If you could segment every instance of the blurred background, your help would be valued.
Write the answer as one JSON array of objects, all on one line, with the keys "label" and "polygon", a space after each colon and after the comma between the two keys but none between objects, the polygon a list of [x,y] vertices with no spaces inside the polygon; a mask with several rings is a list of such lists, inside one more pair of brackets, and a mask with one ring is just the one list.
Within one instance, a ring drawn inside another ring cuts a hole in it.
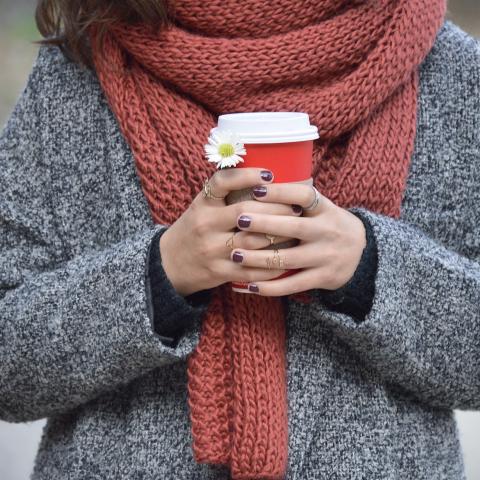
[{"label": "blurred background", "polygon": [[[38,48],[30,42],[39,38],[33,21],[34,1],[22,0],[0,0],[0,127],[3,126],[24,85]],[[24,424],[9,424],[0,421],[0,480],[28,480],[44,422],[43,420]],[[480,412],[456,412],[457,416],[467,469],[468,480],[480,480]],[[480,0],[449,0],[448,17],[474,36],[480,36]]]}]

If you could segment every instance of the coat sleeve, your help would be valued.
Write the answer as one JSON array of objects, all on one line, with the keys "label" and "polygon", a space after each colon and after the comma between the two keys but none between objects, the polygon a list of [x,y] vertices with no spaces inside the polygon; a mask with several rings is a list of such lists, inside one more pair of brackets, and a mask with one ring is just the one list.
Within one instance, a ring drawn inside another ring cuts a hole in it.
[{"label": "coat sleeve", "polygon": [[175,347],[195,321],[197,316],[202,314],[208,307],[213,295],[213,288],[198,291],[185,297],[179,295],[170,281],[163,267],[159,244],[160,238],[166,231],[168,227],[158,231],[153,238],[147,255],[148,259],[148,270],[147,289],[152,307],[153,325],[154,331],[158,334],[165,345]]},{"label": "coat sleeve", "polygon": [[176,345],[168,347],[154,330],[151,298],[148,297],[148,249],[154,236],[166,226],[151,224],[106,245],[93,245],[66,256],[48,188],[48,159],[43,158],[40,141],[44,126],[40,120],[42,75],[37,64],[33,70],[26,87],[0,136],[0,419],[11,422],[31,421],[64,412],[101,394],[110,391],[155,368],[167,368],[170,363],[184,360],[197,344],[205,305],[195,306],[188,303],[172,289],[165,288],[164,302],[154,311],[157,319],[167,315],[191,315],[193,319]]},{"label": "coat sleeve", "polygon": [[480,409],[480,231],[476,235],[477,249],[470,248],[468,257],[450,249],[429,236],[416,226],[356,206],[351,210],[364,216],[372,225],[378,252],[378,262],[375,280],[373,305],[361,323],[351,316],[328,309],[319,301],[313,302],[312,310],[319,322],[325,322],[369,365],[375,368],[389,386],[406,395],[439,408]]},{"label": "coat sleeve", "polygon": [[367,314],[371,309],[374,293],[374,284],[377,267],[377,249],[372,227],[365,216],[359,214],[351,210],[364,224],[366,235],[366,245],[363,251],[358,265],[352,277],[346,284],[339,288],[334,290],[320,289],[315,289],[315,299],[320,301],[331,310],[349,315],[357,321],[360,322],[364,320]]}]

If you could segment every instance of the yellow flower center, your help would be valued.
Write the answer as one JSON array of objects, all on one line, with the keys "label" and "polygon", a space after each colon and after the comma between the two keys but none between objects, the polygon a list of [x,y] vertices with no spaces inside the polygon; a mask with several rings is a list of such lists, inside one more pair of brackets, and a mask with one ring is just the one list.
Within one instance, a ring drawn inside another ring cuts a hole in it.
[{"label": "yellow flower center", "polygon": [[224,158],[234,155],[235,151],[234,152],[234,147],[232,144],[228,144],[227,143],[219,145],[218,150],[219,154]]}]

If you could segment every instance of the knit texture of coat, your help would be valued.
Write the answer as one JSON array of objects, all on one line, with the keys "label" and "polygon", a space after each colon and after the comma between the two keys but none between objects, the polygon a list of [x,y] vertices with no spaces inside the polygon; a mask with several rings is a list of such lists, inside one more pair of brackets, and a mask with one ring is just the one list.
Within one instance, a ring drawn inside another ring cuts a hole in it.
[{"label": "knit texture of coat", "polygon": [[[418,67],[431,48],[445,13],[445,0],[371,0],[363,2],[292,0],[281,3],[252,0],[246,2],[179,0],[172,2],[176,22],[154,33],[145,25],[117,25],[101,44],[93,38],[95,66],[104,91],[135,156],[137,171],[155,223],[171,224],[184,212],[201,188],[203,178],[211,176],[216,168],[204,159],[203,146],[219,114],[229,112],[286,110],[307,112],[322,137],[315,142],[312,174],[315,187],[341,207],[362,206],[393,217],[398,217],[414,142],[418,75]],[[189,401],[195,458],[199,462],[230,465],[233,479],[283,479],[286,470],[288,434],[285,344],[285,311],[281,299],[234,293],[228,283],[217,288],[205,319],[199,344],[189,359]],[[259,29],[254,14],[268,18]]]}]

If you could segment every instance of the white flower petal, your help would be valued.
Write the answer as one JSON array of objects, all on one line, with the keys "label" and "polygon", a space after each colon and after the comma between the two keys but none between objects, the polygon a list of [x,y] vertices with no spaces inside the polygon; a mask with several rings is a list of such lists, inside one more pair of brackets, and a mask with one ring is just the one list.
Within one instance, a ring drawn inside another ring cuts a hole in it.
[{"label": "white flower petal", "polygon": [[221,134],[222,139],[224,143],[228,143],[233,144],[237,143],[237,137],[235,133],[229,130],[223,130]]},{"label": "white flower petal", "polygon": [[211,162],[218,162],[222,160],[222,156],[218,154],[211,154],[213,155],[208,155],[208,161]]},{"label": "white flower petal", "polygon": [[240,155],[246,155],[246,151],[245,147],[241,144],[237,144],[235,147],[234,152],[235,150],[235,154]]},{"label": "white flower petal", "polygon": [[219,145],[224,142],[223,136],[222,132],[216,131],[217,132],[212,132],[210,137],[212,141],[211,143],[214,145]]},{"label": "white flower petal", "polygon": [[204,147],[206,153],[209,154],[217,154],[218,152],[218,147],[208,144],[207,143]]},{"label": "white flower petal", "polygon": [[[236,166],[239,162],[240,157],[234,155],[232,156],[222,158],[221,162],[222,168],[225,167],[232,167]],[[240,160],[243,161],[243,159]]]},{"label": "white flower petal", "polygon": [[237,155],[233,155],[232,158],[234,158],[236,162],[237,163],[244,162],[244,160],[241,156]]},{"label": "white flower petal", "polygon": [[[243,143],[238,140],[238,136],[233,132],[229,130],[217,130],[214,133],[213,131],[208,139],[208,144],[204,145],[205,154],[209,162],[213,162],[217,163],[217,168],[225,168],[235,166],[239,163],[245,161],[240,155],[246,155],[246,150]],[[224,144],[228,144],[232,146],[234,153],[228,157],[224,157],[219,153],[220,148],[219,147]]]},{"label": "white flower petal", "polygon": [[223,143],[228,143],[230,139],[230,136],[226,130],[218,130],[212,133],[212,135],[213,139],[217,145],[221,145]]},{"label": "white flower petal", "polygon": [[235,133],[231,133],[230,138],[231,142],[235,144],[239,144],[240,143],[238,135]]}]

